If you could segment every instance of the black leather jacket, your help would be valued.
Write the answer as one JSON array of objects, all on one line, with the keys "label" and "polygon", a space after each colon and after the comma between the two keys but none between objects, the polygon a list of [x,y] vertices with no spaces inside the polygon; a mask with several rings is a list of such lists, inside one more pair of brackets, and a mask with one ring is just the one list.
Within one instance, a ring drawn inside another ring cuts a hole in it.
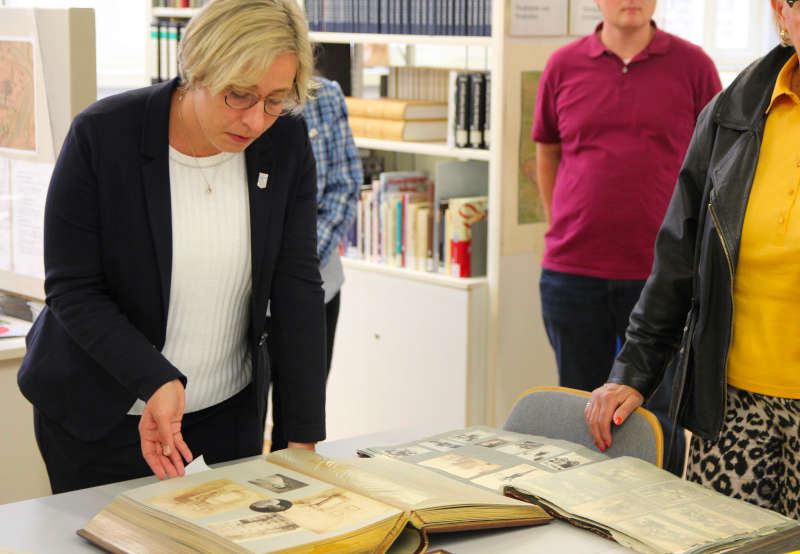
[{"label": "black leather jacket", "polygon": [[731,338],[733,311],[733,281],[737,264],[743,220],[758,159],[768,106],[778,74],[795,50],[779,46],[744,70],[731,85],[716,96],[700,115],[664,221],[656,239],[654,266],[638,302],[632,312],[624,346],[613,366],[608,381],[633,386],[647,398],[654,392],[669,363],[678,364],[673,388],[672,414],[685,427],[706,439],[717,439],[721,429],[726,401],[726,367]]}]

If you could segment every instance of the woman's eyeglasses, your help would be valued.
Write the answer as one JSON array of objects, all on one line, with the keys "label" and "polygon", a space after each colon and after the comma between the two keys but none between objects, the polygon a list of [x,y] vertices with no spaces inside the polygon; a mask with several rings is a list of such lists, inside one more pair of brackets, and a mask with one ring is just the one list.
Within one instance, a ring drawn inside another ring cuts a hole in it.
[{"label": "woman's eyeglasses", "polygon": [[277,117],[285,115],[291,112],[297,107],[298,103],[296,96],[292,94],[285,96],[269,96],[263,97],[251,92],[243,92],[232,89],[228,89],[224,97],[226,105],[237,110],[247,110],[263,100],[264,112],[269,115]]}]

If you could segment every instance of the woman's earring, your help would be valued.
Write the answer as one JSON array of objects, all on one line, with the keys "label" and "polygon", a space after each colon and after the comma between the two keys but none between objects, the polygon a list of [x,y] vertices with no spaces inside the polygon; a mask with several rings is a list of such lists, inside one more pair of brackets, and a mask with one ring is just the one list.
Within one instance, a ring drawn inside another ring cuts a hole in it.
[{"label": "woman's earring", "polygon": [[782,45],[787,46],[792,46],[792,42],[788,32],[784,29],[782,27],[779,34]]}]

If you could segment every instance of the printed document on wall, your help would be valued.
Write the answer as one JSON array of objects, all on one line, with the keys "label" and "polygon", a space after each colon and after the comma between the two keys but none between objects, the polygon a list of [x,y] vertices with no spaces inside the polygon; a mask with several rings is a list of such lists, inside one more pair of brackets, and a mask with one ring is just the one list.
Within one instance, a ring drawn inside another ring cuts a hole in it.
[{"label": "printed document on wall", "polygon": [[567,34],[567,17],[568,9],[567,0],[511,0],[511,8],[510,35],[515,36],[558,36]]},{"label": "printed document on wall", "polygon": [[11,160],[10,181],[12,196],[12,233],[14,268],[15,273],[44,279],[43,252],[43,224],[45,199],[50,178],[54,167],[53,163],[24,162]]},{"label": "printed document on wall", "polygon": [[10,194],[9,171],[9,160],[0,156],[0,270],[11,271],[11,226],[10,222],[11,212]]}]

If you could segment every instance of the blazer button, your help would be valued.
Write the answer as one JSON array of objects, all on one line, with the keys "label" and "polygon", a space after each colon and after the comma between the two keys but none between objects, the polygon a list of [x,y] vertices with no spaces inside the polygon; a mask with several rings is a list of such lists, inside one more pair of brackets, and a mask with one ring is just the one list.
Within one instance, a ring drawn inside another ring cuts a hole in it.
[{"label": "blazer button", "polygon": [[258,344],[259,347],[263,346],[268,336],[268,334],[266,331],[262,333],[259,339]]}]

